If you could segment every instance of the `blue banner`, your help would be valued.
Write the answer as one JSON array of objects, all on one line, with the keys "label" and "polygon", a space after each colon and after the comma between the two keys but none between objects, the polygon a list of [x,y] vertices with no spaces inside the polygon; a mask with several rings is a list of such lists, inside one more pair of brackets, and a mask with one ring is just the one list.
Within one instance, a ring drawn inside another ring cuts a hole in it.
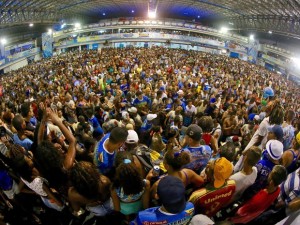
[{"label": "blue banner", "polygon": [[48,33],[43,33],[42,36],[42,48],[43,56],[44,58],[48,58],[53,56],[53,45],[52,47],[53,43],[53,37],[52,33],[46,32]]},{"label": "blue banner", "polygon": [[0,60],[5,58],[5,52],[4,43],[3,45],[0,41]]},{"label": "blue banner", "polygon": [[93,50],[97,50],[98,48],[98,43],[94,43],[93,45],[92,43],[92,48]]},{"label": "blue banner", "polygon": [[257,60],[258,51],[259,47],[259,42],[255,40],[250,40],[249,43],[248,51],[247,52],[248,58],[248,62],[255,64],[256,64]]}]

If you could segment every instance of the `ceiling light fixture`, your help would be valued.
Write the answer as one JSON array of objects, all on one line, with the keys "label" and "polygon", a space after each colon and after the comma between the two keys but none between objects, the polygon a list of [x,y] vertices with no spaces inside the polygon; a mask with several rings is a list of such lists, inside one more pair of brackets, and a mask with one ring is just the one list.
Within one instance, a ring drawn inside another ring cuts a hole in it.
[{"label": "ceiling light fixture", "polygon": [[81,24],[77,22],[77,23],[74,24],[75,29],[76,28],[80,28],[81,26]]},{"label": "ceiling light fixture", "polygon": [[150,11],[148,12],[148,16],[151,20],[152,19],[156,18],[156,12],[154,11]]},{"label": "ceiling light fixture", "polygon": [[2,45],[5,45],[7,42],[8,41],[4,38],[3,37],[0,41]]},{"label": "ceiling light fixture", "polygon": [[228,28],[226,27],[221,27],[220,32],[225,34],[226,33],[228,32]]}]

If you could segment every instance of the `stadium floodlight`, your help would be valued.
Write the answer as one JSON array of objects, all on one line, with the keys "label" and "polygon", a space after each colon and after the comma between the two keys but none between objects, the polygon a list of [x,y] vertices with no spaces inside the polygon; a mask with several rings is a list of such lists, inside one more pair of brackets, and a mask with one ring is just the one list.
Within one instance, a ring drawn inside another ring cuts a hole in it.
[{"label": "stadium floodlight", "polygon": [[133,10],[130,12],[134,13],[136,11]]},{"label": "stadium floodlight", "polygon": [[151,20],[152,19],[156,18],[156,11],[148,11],[148,16]]},{"label": "stadium floodlight", "polygon": [[52,34],[53,30],[52,32],[52,29],[48,29],[48,34]]},{"label": "stadium floodlight", "polygon": [[75,29],[76,28],[80,28],[81,26],[81,24],[77,22],[77,23],[74,24]]},{"label": "stadium floodlight", "polygon": [[270,31],[268,31],[269,34],[273,34],[272,33],[271,29]]},{"label": "stadium floodlight", "polygon": [[4,38],[3,37],[0,41],[2,45],[5,45],[7,42],[8,41]]},{"label": "stadium floodlight", "polygon": [[226,27],[221,27],[220,32],[223,33],[227,33],[228,32],[228,28]]},{"label": "stadium floodlight", "polygon": [[293,64],[296,68],[300,68],[300,58],[295,57],[291,57],[291,60]]},{"label": "stadium floodlight", "polygon": [[29,27],[33,27],[34,25],[35,24],[31,23],[30,22]]},{"label": "stadium floodlight", "polygon": [[252,33],[249,37],[250,40],[254,40],[254,35]]}]

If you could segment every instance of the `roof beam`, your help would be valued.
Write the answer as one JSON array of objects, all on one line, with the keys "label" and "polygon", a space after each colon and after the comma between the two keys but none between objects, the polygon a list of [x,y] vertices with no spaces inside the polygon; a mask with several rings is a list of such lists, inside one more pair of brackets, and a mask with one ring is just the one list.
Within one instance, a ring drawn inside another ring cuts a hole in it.
[{"label": "roof beam", "polygon": [[252,16],[241,16],[228,18],[226,19],[234,24],[234,29],[239,30],[258,30],[263,32],[267,32],[271,29],[273,33],[275,33],[286,36],[292,36],[300,39],[300,22],[299,18],[295,17],[286,16],[266,15],[256,15]]}]

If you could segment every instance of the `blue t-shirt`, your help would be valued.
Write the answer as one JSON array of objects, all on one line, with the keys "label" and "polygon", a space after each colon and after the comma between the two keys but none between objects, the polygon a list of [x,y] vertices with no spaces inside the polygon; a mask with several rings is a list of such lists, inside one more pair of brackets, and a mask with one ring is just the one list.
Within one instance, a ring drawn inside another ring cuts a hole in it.
[{"label": "blue t-shirt", "polygon": [[143,96],[143,98],[144,99],[140,100],[137,98],[133,101],[133,105],[138,108],[142,108],[147,105],[150,105],[150,101],[148,97],[147,96]]},{"label": "blue t-shirt", "polygon": [[147,119],[145,119],[140,129],[140,132],[145,132],[151,129],[152,127],[152,123],[148,123]]},{"label": "blue t-shirt", "polygon": [[11,189],[13,185],[13,181],[11,177],[9,176],[8,172],[4,170],[0,170],[0,188],[5,191],[9,190]]},{"label": "blue t-shirt", "polygon": [[94,156],[94,162],[97,167],[102,174],[107,174],[112,168],[114,163],[114,159],[115,153],[116,152],[110,153],[105,149],[104,144],[109,138],[110,133],[108,133],[102,138],[96,146]]},{"label": "blue t-shirt", "polygon": [[14,133],[13,138],[14,143],[19,145],[23,147],[28,151],[30,150],[32,143],[33,145],[33,141],[32,141],[28,138],[26,138],[22,140],[21,140],[17,134],[15,134]]},{"label": "blue t-shirt", "polygon": [[129,224],[131,225],[147,225],[145,224],[151,225],[149,224],[156,225],[184,225],[188,224],[194,214],[194,206],[192,203],[188,202],[186,206],[185,210],[177,214],[174,214],[166,213],[160,210],[160,207],[155,207],[144,210],[139,212],[137,218],[133,221]]},{"label": "blue t-shirt", "polygon": [[121,83],[120,88],[126,97],[129,88],[129,84],[125,83],[127,84],[122,84]]},{"label": "blue t-shirt", "polygon": [[95,116],[91,116],[93,117],[88,120],[90,124],[91,126],[92,124],[93,129],[95,129],[99,127],[100,125],[99,121],[98,120]]},{"label": "blue t-shirt", "polygon": [[185,165],[184,168],[187,168],[192,170],[199,174],[206,166],[211,157],[212,153],[210,146],[206,145],[202,145],[198,147],[189,147],[185,149],[191,152],[191,162]]}]

